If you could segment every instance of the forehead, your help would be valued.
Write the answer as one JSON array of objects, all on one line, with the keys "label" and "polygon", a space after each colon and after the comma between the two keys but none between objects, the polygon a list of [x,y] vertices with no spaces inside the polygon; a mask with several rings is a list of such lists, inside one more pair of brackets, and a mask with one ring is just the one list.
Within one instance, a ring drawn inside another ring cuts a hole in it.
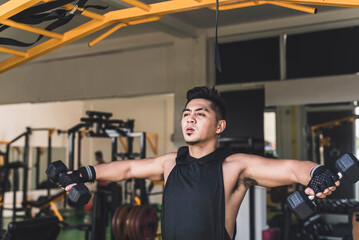
[{"label": "forehead", "polygon": [[197,99],[194,99],[189,102],[186,106],[185,108],[187,109],[194,110],[200,108],[205,108],[210,111],[212,110],[211,107],[211,103],[210,101],[205,99],[200,99],[201,98]]}]

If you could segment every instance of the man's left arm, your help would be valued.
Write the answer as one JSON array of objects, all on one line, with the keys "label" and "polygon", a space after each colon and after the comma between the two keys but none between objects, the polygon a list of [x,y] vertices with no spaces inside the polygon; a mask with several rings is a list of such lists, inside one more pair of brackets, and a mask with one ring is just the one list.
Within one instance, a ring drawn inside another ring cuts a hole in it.
[{"label": "man's left arm", "polygon": [[314,195],[316,192],[316,196],[322,198],[334,191],[339,184],[339,182],[336,175],[323,166],[318,167],[319,165],[313,162],[287,159],[270,159],[254,155],[242,154],[232,155],[234,162],[237,158],[241,163],[243,168],[242,177],[252,179],[256,181],[258,185],[268,187],[273,187],[291,184],[294,183],[299,183],[306,186],[310,183],[311,188],[308,188],[304,191],[309,195]]}]

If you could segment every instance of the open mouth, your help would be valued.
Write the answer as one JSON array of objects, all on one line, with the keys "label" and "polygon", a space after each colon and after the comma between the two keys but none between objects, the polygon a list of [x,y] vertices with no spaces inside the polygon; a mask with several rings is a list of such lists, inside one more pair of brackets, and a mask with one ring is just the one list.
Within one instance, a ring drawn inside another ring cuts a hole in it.
[{"label": "open mouth", "polygon": [[186,134],[189,136],[193,134],[195,130],[193,128],[189,127],[187,127],[186,130]]}]

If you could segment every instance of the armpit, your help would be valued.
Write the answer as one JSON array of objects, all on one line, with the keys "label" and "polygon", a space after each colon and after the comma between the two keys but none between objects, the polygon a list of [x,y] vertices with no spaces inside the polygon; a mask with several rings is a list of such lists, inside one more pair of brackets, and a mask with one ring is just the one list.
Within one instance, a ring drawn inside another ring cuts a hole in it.
[{"label": "armpit", "polygon": [[241,185],[242,185],[247,188],[251,187],[249,186],[257,185],[257,182],[253,179],[246,177],[242,178],[240,173],[240,175],[236,183],[232,190],[232,194],[233,193],[237,190],[238,190]]}]

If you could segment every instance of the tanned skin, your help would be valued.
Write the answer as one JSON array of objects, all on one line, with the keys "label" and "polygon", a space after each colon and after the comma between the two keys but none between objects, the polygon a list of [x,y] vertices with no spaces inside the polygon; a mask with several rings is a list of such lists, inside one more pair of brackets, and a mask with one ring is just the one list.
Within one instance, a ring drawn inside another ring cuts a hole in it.
[{"label": "tanned skin", "polygon": [[[265,187],[273,187],[297,183],[304,185],[308,184],[310,180],[310,171],[318,164],[308,161],[303,161],[284,159],[269,159],[255,155],[241,154],[235,154],[226,158],[222,164],[223,172],[223,178],[225,193],[225,226],[231,238],[233,239],[234,227],[237,214],[243,199],[249,187],[254,184]],[[219,120],[211,106],[211,102],[204,99],[194,99],[187,104],[183,112],[181,123],[183,136],[189,147],[189,152],[192,157],[199,158],[205,156],[214,151],[215,152],[218,135],[224,131],[226,127],[226,120]],[[96,173],[96,179],[116,182],[131,178],[146,178],[152,180],[164,180],[165,184],[170,173],[176,164],[175,160],[176,156],[175,152],[153,158],[137,160],[129,160],[112,162],[94,166]],[[315,194],[318,198],[324,198],[332,193],[337,188],[334,186],[327,189],[323,192]],[[304,192],[309,195],[315,195],[313,189],[307,188]],[[65,187],[68,192],[74,184]],[[339,186],[338,180],[335,185]]]}]

